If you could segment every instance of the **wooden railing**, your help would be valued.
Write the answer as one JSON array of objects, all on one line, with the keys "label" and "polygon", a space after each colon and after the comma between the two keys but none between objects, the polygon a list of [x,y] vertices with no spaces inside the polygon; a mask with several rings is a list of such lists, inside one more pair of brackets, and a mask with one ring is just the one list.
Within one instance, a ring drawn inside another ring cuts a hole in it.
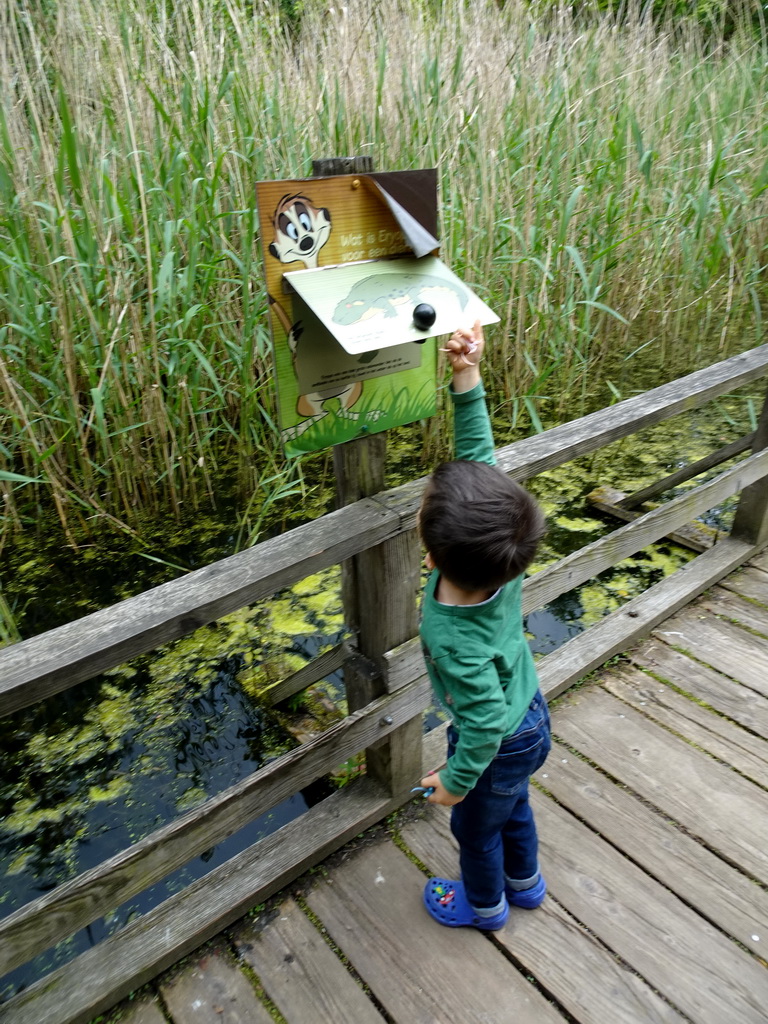
[{"label": "wooden railing", "polygon": [[[365,748],[368,776],[331,796],[0,1007],[0,1023],[37,1024],[88,1021],[203,942],[371,824],[407,801],[422,771],[421,717],[431,699],[416,634],[416,593],[420,568],[415,518],[424,480],[355,501],[309,524],[112,607],[0,651],[0,712],[3,716],[51,696],[328,567],[346,561],[346,598],[358,637],[356,645],[338,645],[273,688],[271,700],[278,702],[344,667],[350,714],[342,721],[120,853],[21,908],[0,923],[0,974],[10,971],[138,894]],[[524,612],[538,608],[673,531],[735,493],[742,492],[731,535],[539,662],[542,689],[552,698],[749,558],[768,538],[768,413],[764,407],[756,434],[668,477],[625,502],[628,508],[751,447],[752,453],[718,476],[657,507],[526,580],[523,592]],[[497,451],[498,466],[520,480],[529,478],[768,375],[768,346],[763,346],[583,418]]]}]

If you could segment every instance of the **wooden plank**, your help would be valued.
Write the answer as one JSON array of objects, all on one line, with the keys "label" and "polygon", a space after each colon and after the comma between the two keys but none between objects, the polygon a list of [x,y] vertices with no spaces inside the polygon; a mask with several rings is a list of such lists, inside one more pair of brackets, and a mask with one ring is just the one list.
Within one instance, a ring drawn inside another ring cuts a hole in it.
[{"label": "wooden plank", "polygon": [[663,537],[695,516],[711,508],[728,496],[742,489],[744,485],[768,471],[768,449],[747,459],[708,482],[637,518],[632,522],[589,544],[531,577],[527,582],[526,601],[534,601],[533,607],[540,607]]},{"label": "wooden plank", "polygon": [[[315,738],[285,754],[253,774],[107,860],[38,898],[0,921],[0,971],[8,971],[147,888],[238,829],[361,750],[366,745],[385,736],[412,719],[421,728],[420,713],[428,706],[430,695],[428,680],[423,678],[409,687],[404,687],[345,718]],[[419,776],[420,762],[411,773],[411,786]]]},{"label": "wooden plank", "polygon": [[616,784],[555,741],[550,757],[535,778],[556,800],[702,915],[760,956],[765,957],[768,949],[768,893],[704,846],[651,809],[628,790]]},{"label": "wooden plank", "polygon": [[119,1018],[119,1024],[167,1024],[166,1018],[159,1006],[157,1000],[151,997],[146,997],[130,1004]]},{"label": "wooden plank", "polygon": [[447,929],[434,922],[423,907],[422,893],[426,877],[390,842],[356,853],[307,896],[309,906],[322,920],[332,938],[353,963],[382,1006],[397,1024],[443,1024],[447,1021],[481,1021],[485,1024],[563,1024],[563,1018],[482,934],[472,929]]},{"label": "wooden plank", "polygon": [[662,479],[650,485],[623,498],[621,502],[625,510],[635,508],[684,482],[697,476],[711,468],[724,462],[740,454],[752,446],[756,433],[752,433],[736,440],[705,457],[683,467]]},{"label": "wooden plank", "polygon": [[745,599],[738,595],[722,587],[716,587],[699,599],[697,606],[716,615],[723,617],[754,632],[762,634],[768,638],[768,608]]},{"label": "wooden plank", "polygon": [[540,855],[549,888],[556,900],[648,981],[660,993],[697,1024],[720,1024],[737,1021],[741,1024],[765,1024],[765,1008],[768,997],[768,970],[588,828],[537,791],[531,796],[540,836]]},{"label": "wooden plank", "polygon": [[312,808],[300,817],[203,877],[103,942],[45,977],[0,1006],[0,1024],[87,1024],[93,1017],[107,1009],[243,915],[251,907],[271,895],[354,836],[392,811],[398,804],[366,779],[360,781]]},{"label": "wooden plank", "polygon": [[744,597],[759,601],[764,604],[768,604],[768,572],[748,566],[722,581],[722,586]]},{"label": "wooden plank", "polygon": [[[623,964],[590,933],[551,899],[547,899],[534,913],[513,908],[504,930],[495,934],[496,938],[537,982],[581,1024],[681,1024],[683,1019],[673,1007],[663,1001],[642,978]],[[435,873],[448,878],[458,878],[458,858],[455,840],[450,832],[449,813],[446,808],[430,806],[420,821],[410,823],[403,828],[401,835],[409,850]]]},{"label": "wooden plank", "polygon": [[[725,538],[728,534],[696,522],[689,522],[666,534],[667,539],[681,546],[689,548],[699,553],[709,549],[717,540]],[[596,508],[608,514],[628,522],[636,521],[647,508],[641,511],[629,510],[623,506],[623,500],[627,498],[626,493],[608,485],[604,485],[593,490],[587,496],[587,500]]]},{"label": "wooden plank", "polygon": [[[613,656],[625,650],[672,614],[753,555],[755,548],[729,539],[715,546],[645,592],[568,642],[539,662],[537,668],[543,692],[550,699]],[[531,610],[526,598],[526,582],[523,588],[523,613]]]},{"label": "wooden plank", "polygon": [[[384,659],[387,652],[418,634],[417,600],[420,589],[420,545],[413,525],[401,534],[360,553],[343,564],[342,589],[345,621],[357,632],[359,653],[379,670],[375,673],[359,672],[357,663],[347,662],[344,675],[348,705],[351,712],[387,691]],[[343,505],[371,495],[384,487],[386,454],[386,434],[378,434],[334,447],[334,465],[337,504]],[[408,793],[420,768],[421,723],[415,719],[400,728],[384,742],[366,750],[366,768],[370,777],[379,781],[393,793]]]},{"label": "wooden plank", "polygon": [[252,984],[220,947],[205,952],[171,978],[161,983],[160,988],[174,1024],[274,1024],[272,1016],[257,997]]},{"label": "wooden plank", "polygon": [[336,645],[281,681],[268,688],[262,693],[261,698],[273,706],[339,670],[353,653],[353,649],[347,642]]},{"label": "wooden plank", "polygon": [[615,405],[496,451],[497,463],[502,470],[521,479],[530,477],[599,448],[679,413],[697,408],[714,398],[764,375],[768,369],[768,346],[762,346],[621,402]]},{"label": "wooden plank", "polygon": [[715,710],[768,740],[768,698],[693,660],[657,639],[649,639],[628,655],[634,663],[649,670],[657,677],[661,677],[698,700],[703,701]]},{"label": "wooden plank", "polygon": [[[360,554],[355,561],[358,583],[355,590],[364,596],[351,622],[359,631],[360,654],[380,669],[373,678],[366,673],[361,678],[355,671],[353,662],[345,673],[347,700],[351,710],[387,689],[385,666],[387,652],[415,636],[418,631],[417,597],[420,586],[420,562],[418,541],[413,530]],[[365,749],[368,775],[380,781],[393,793],[408,794],[420,769],[422,723],[414,717],[390,736],[387,742]]]},{"label": "wooden plank", "polygon": [[768,789],[768,743],[671,689],[652,677],[628,666],[620,666],[604,673],[601,679],[602,684],[608,691],[639,711],[735,769],[756,783]]},{"label": "wooden plank", "polygon": [[235,934],[235,941],[239,954],[255,971],[268,996],[286,1020],[292,1022],[310,1021],[314,1024],[384,1024],[384,1019],[322,936],[293,900],[289,899],[281,905],[276,916],[261,930],[251,921],[238,927]]},{"label": "wooden plank", "polygon": [[385,676],[387,691],[392,692],[426,675],[426,668],[422,651],[420,639],[416,637],[385,653],[384,660],[386,665]]},{"label": "wooden plank", "polygon": [[0,714],[6,715],[94,676],[137,655],[185,635],[223,615],[248,605],[400,532],[400,518],[372,499],[365,499],[184,576],[41,635],[0,650]]},{"label": "wooden plank", "polygon": [[655,631],[654,635],[676,648],[685,650],[698,660],[750,687],[768,697],[768,640],[753,635],[738,627],[696,607],[692,607],[679,612]]},{"label": "wooden plank", "polygon": [[757,879],[768,883],[768,814],[768,794],[705,754],[652,723],[609,694],[591,688],[571,697],[553,716],[553,730],[558,737],[696,835],[721,856]]},{"label": "wooden plank", "polygon": [[372,156],[368,155],[364,156],[358,156],[323,158],[312,161],[313,177],[348,174],[358,174],[371,173],[374,169]]},{"label": "wooden plank", "polygon": [[750,565],[768,572],[768,548],[764,547],[759,549],[755,556],[750,561]]}]

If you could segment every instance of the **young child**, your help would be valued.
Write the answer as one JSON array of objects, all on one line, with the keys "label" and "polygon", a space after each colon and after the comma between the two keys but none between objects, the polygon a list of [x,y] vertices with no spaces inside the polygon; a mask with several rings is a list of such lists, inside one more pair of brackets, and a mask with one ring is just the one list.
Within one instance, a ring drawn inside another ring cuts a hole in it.
[{"label": "young child", "polygon": [[453,373],[451,393],[455,414],[456,461],[438,466],[427,486],[417,519],[420,535],[427,552],[425,562],[432,572],[425,590],[420,632],[428,673],[437,696],[452,716],[446,768],[421,780],[421,786],[435,788],[428,801],[452,807],[451,827],[460,847],[461,881],[432,878],[423,892],[427,910],[440,924],[494,930],[504,926],[511,904],[532,909],[543,901],[546,889],[537,861],[537,834],[528,798],[528,778],[543,764],[550,749],[548,710],[539,689],[533,660],[523,633],[521,603],[522,573],[531,562],[545,529],[544,516],[534,500],[521,486],[494,467],[493,441],[479,369],[485,341],[479,321],[471,331],[460,329],[451,336],[446,349]]}]

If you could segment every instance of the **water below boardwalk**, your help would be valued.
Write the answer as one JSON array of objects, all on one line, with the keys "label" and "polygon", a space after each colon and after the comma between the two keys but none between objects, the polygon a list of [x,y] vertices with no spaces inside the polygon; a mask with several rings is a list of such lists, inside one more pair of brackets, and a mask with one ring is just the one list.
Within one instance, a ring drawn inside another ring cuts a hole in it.
[{"label": "water below boardwalk", "polygon": [[[345,713],[343,683],[337,672],[307,694],[273,709],[265,698],[265,689],[344,636],[337,566],[307,579],[269,601],[239,611],[151,654],[0,722],[4,758],[0,767],[0,872],[5,880],[0,897],[0,915],[7,915],[25,903],[146,836],[161,825],[235,783]],[[530,484],[548,515],[549,530],[534,571],[614,529],[619,524],[593,511],[585,495],[606,482],[632,491],[748,430],[743,404],[734,399],[721,418],[679,417],[671,424],[537,478]],[[290,798],[181,870],[3,980],[0,995],[6,996],[83,950],[263,836],[285,824],[358,771],[355,761],[340,766],[334,777]],[[680,566],[692,554],[662,541],[527,617],[526,628],[535,656],[544,655]],[[49,625],[84,592],[107,604],[152,585],[151,564],[141,560],[141,571],[131,580],[126,561],[89,555],[70,565],[55,592],[42,590],[56,553],[40,549],[34,557],[15,563],[15,580],[45,597],[39,603],[30,597],[29,635],[46,627],[42,610],[48,608]],[[205,562],[229,554],[226,526],[211,531],[223,541],[206,549]],[[728,525],[730,505],[708,514],[708,523]],[[426,727],[435,725],[442,713],[433,708],[427,716]]]}]

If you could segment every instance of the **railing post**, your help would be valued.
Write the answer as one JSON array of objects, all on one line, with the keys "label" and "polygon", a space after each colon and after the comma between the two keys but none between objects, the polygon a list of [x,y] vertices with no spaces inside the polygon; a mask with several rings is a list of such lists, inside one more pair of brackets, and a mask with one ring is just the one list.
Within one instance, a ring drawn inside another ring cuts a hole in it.
[{"label": "railing post", "polygon": [[[768,475],[743,489],[736,511],[731,534],[734,538],[755,545],[760,545],[768,541]],[[763,406],[752,446],[752,453],[768,448],[768,393]]]},{"label": "railing post", "polygon": [[[420,572],[420,549],[414,529],[346,561],[342,567],[342,591],[345,620],[357,633],[360,659],[351,659],[345,667],[344,677],[349,711],[357,710],[389,690],[384,653],[415,636],[418,630],[417,601]],[[382,432],[335,446],[334,459],[337,508],[384,490],[384,473],[386,457],[386,433]],[[382,783],[394,797],[419,782],[422,764],[422,722],[418,716],[396,730],[384,741],[366,749],[366,769],[369,776]],[[371,156],[322,159],[313,161],[313,176],[352,173],[370,173],[374,170]]]}]

